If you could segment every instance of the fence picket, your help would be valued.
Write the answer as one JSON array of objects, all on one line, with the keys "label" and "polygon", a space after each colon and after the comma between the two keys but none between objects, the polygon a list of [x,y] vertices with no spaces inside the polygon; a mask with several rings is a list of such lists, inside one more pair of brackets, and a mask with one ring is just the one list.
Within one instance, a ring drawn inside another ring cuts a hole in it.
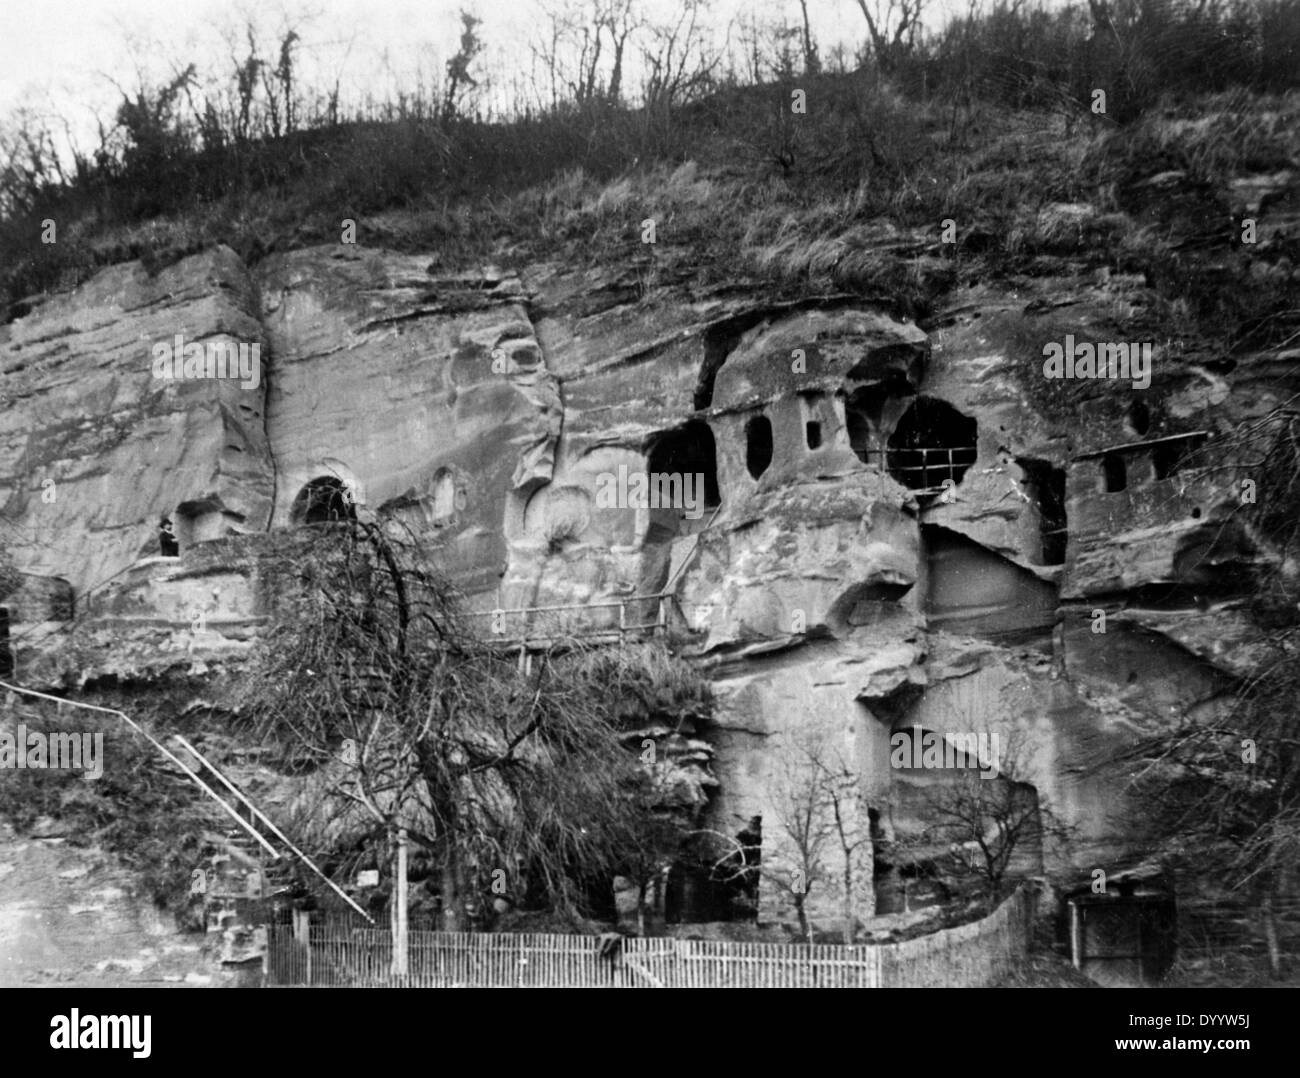
[{"label": "fence picket", "polygon": [[[615,963],[600,957],[596,937],[549,934],[487,934],[410,930],[410,984],[420,987],[837,987],[886,987],[975,986],[994,982],[1027,947],[1033,895],[1021,888],[983,920],[899,943],[867,945],[800,945],[626,937]],[[392,932],[328,918],[311,925],[304,942],[288,925],[268,925],[265,983],[269,985],[391,986]]]}]

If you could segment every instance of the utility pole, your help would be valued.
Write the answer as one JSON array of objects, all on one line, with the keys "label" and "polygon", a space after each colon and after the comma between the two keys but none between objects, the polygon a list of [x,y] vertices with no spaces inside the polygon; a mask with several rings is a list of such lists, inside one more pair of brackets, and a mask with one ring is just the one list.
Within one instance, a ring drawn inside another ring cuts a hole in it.
[{"label": "utility pole", "polygon": [[395,884],[391,906],[392,941],[392,955],[391,976],[404,979],[408,976],[408,893],[407,870],[407,832],[404,828],[398,830],[394,874]]}]

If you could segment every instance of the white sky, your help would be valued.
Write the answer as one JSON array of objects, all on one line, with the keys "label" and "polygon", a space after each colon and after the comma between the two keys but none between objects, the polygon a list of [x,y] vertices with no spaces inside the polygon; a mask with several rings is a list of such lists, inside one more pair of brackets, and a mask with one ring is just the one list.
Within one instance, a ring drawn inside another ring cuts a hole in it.
[{"label": "white sky", "polygon": [[[340,77],[345,101],[369,94],[381,100],[414,87],[417,72],[441,79],[444,60],[455,51],[459,34],[458,10],[463,7],[483,18],[480,35],[488,45],[487,64],[501,74],[527,77],[531,43],[544,27],[540,0],[274,0],[270,3],[232,0],[0,0],[0,121],[22,106],[66,120],[86,150],[94,143],[96,112],[108,125],[119,98],[112,81],[133,90],[140,67],[154,80],[167,75],[171,61],[195,61],[202,75],[228,75],[230,50],[222,40],[251,16],[262,30],[262,54],[273,53],[275,31],[288,20],[303,37],[297,60],[304,83],[320,87]],[[865,22],[855,0],[808,0],[813,30],[824,58],[837,41],[856,48],[866,37]],[[708,17],[720,36],[738,12],[799,22],[798,0],[711,0]],[[964,8],[963,0],[929,0],[933,9],[927,24],[937,26],[945,14]],[[641,0],[641,10],[661,20],[677,9],[673,0]]]}]

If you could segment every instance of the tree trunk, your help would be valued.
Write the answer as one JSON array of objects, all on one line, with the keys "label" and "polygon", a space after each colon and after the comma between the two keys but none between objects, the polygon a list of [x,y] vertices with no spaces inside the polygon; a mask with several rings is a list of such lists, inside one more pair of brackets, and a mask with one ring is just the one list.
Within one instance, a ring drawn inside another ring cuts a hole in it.
[{"label": "tree trunk", "polygon": [[448,853],[443,860],[441,877],[443,910],[443,931],[458,932],[464,929],[461,913],[461,898],[455,853]]},{"label": "tree trunk", "polygon": [[1281,957],[1274,905],[1273,885],[1270,880],[1269,888],[1265,894],[1262,905],[1262,920],[1267,950],[1270,975],[1274,980],[1280,980],[1282,976]]},{"label": "tree trunk", "polygon": [[804,899],[802,895],[796,895],[795,902],[798,922],[801,934],[810,945],[813,941],[812,940],[811,928],[805,912],[804,903]]},{"label": "tree trunk", "polygon": [[854,942],[855,908],[852,891],[852,879],[850,874],[846,869],[844,884],[844,906],[843,913],[844,919],[842,931],[844,945],[850,945]]}]

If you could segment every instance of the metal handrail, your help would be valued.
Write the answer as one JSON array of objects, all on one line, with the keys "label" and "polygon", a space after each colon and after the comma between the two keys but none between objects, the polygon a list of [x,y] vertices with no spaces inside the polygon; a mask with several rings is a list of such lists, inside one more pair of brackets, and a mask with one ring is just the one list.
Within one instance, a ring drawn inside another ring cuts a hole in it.
[{"label": "metal handrail", "polygon": [[[172,762],[229,815],[265,849],[271,854],[272,859],[278,859],[280,854],[251,823],[247,821],[180,758],[125,713],[119,710],[62,698],[0,681],[0,689],[53,702],[60,707],[67,706],[116,716],[121,719],[134,731],[142,736]],[[374,920],[344,893],[276,828],[267,818],[182,736],[177,734],[176,739],[209,769],[229,789],[260,818],[329,886],[372,924]]]},{"label": "metal handrail", "polygon": [[465,617],[490,617],[505,614],[551,612],[570,610],[618,608],[634,602],[652,600],[660,600],[664,597],[663,593],[630,596],[622,600],[597,603],[583,603],[548,606],[505,608],[498,608],[493,610],[466,612]]},{"label": "metal handrail", "polygon": [[[317,867],[305,853],[298,849],[286,835],[263,813],[182,735],[176,733],[175,739],[190,752],[205,766],[244,804],[255,817],[266,825],[274,835],[278,838],[337,894],[354,909],[373,924],[373,919]],[[280,854],[272,849],[273,857],[278,860]]]},{"label": "metal handrail", "polygon": [[59,707],[68,706],[118,716],[131,728],[141,735],[178,767],[274,856],[278,856],[278,852],[262,836],[176,755],[122,711],[65,699],[0,681],[0,688],[16,693],[55,702]]}]

